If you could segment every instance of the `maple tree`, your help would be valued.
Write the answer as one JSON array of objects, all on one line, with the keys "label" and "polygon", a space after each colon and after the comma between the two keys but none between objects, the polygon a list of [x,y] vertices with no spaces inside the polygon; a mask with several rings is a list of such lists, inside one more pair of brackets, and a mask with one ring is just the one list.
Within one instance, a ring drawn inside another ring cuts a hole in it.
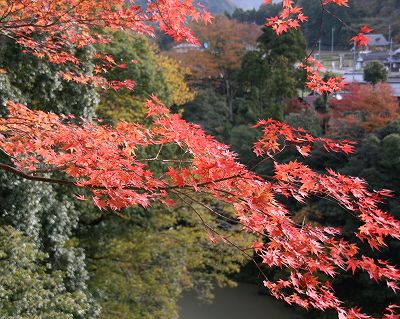
[{"label": "maple tree", "polygon": [[301,32],[297,30],[292,30],[278,36],[270,27],[263,27],[261,36],[257,40],[257,50],[253,51],[247,52],[242,61],[242,68],[238,76],[238,83],[239,91],[246,100],[249,100],[248,107],[254,116],[250,123],[254,123],[258,119],[267,116],[276,119],[283,119],[283,106],[288,99],[297,96],[299,89],[304,88],[305,75],[302,69],[297,68],[295,65],[302,61],[306,55],[306,44],[303,36]]},{"label": "maple tree", "polygon": [[[147,207],[157,201],[172,206],[176,201],[195,202],[214,214],[220,213],[196,200],[196,194],[205,194],[232,206],[236,215],[236,220],[245,230],[261,237],[252,247],[264,266],[288,268],[289,278],[273,281],[265,277],[264,283],[276,297],[308,309],[336,310],[340,319],[371,318],[358,308],[349,308],[335,294],[330,281],[320,274],[334,278],[344,272],[364,271],[375,281],[383,282],[394,291],[399,290],[400,270],[386,261],[373,258],[361,252],[356,242],[345,240],[340,229],[307,224],[297,225],[281,200],[282,196],[303,203],[309,198],[322,196],[331,199],[353,215],[361,223],[355,234],[357,239],[368,244],[373,249],[383,249],[388,238],[400,239],[400,222],[379,208],[379,204],[392,193],[387,190],[370,191],[363,179],[342,175],[328,168],[325,174],[317,173],[299,160],[280,164],[274,156],[290,145],[306,158],[317,144],[329,152],[353,153],[355,145],[348,141],[337,142],[326,138],[316,138],[304,131],[273,120],[260,120],[256,125],[263,133],[254,146],[254,152],[264,160],[271,160],[274,165],[274,175],[266,177],[259,176],[238,162],[236,156],[228,147],[205,134],[200,128],[181,119],[179,115],[171,113],[159,99],[153,96],[146,103],[148,114],[153,120],[149,126],[122,122],[113,127],[70,116],[29,110],[26,106],[9,100],[7,114],[0,119],[0,149],[9,157],[10,163],[0,163],[0,169],[30,180],[75,186],[81,189],[78,200],[87,200],[90,196],[97,208],[119,210],[135,206]],[[2,16],[0,26],[2,34],[14,39],[38,57],[46,57],[54,63],[70,63],[80,65],[67,46],[81,47],[106,41],[97,28],[123,28],[146,34],[153,32],[151,22],[157,21],[164,31],[178,39],[197,42],[185,24],[187,16],[198,20],[200,13],[191,1],[163,0],[149,1],[146,9],[123,2],[97,1],[95,8],[90,1],[36,1],[20,0],[14,3],[1,2]],[[278,34],[297,27],[306,18],[292,0],[283,0],[283,13],[267,22]],[[308,87],[320,93],[332,92],[342,87],[342,78],[331,78],[324,82],[320,75],[318,62],[308,57],[303,65],[307,72]],[[201,219],[212,241],[226,242],[246,254],[248,247],[241,247],[207,223],[195,208],[194,213]],[[98,65],[99,72],[110,67],[118,66],[110,55],[98,55],[105,65]],[[180,151],[175,158],[163,158],[163,148],[168,145],[176,145]],[[388,305],[382,318],[398,318],[395,305]],[[325,4],[347,5],[347,0],[326,0],[321,2],[322,11]],[[153,157],[141,158],[141,150],[157,149]],[[370,31],[363,27],[354,40],[364,45],[363,34]],[[158,163],[164,167],[164,171],[152,171],[151,163]],[[201,8],[205,22],[210,20],[208,13]],[[56,172],[57,176],[49,177],[51,172]],[[67,79],[76,79],[71,74]],[[80,82],[90,83],[85,79]]]}]

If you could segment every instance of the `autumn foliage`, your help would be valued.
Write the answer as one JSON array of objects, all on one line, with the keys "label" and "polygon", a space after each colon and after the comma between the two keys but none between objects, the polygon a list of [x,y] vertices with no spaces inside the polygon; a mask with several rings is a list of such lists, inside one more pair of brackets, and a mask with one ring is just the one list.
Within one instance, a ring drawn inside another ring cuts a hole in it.
[{"label": "autumn foliage", "polygon": [[348,86],[348,94],[344,94],[342,100],[336,100],[332,99],[331,103],[332,113],[333,117],[340,123],[347,125],[356,125],[363,128],[368,132],[372,131],[374,129],[382,127],[399,116],[400,111],[398,101],[393,95],[392,89],[390,85],[385,83],[381,83],[374,86],[367,84],[353,84]]},{"label": "autumn foliage", "polygon": [[[92,200],[98,208],[118,210],[134,206],[147,207],[157,201],[171,206],[177,201],[193,200],[197,194],[205,194],[232,206],[239,224],[247,231],[259,236],[252,248],[259,257],[263,266],[285,268],[290,272],[287,278],[273,281],[265,277],[264,283],[276,297],[308,309],[336,310],[340,319],[371,318],[356,308],[349,308],[336,296],[329,278],[334,278],[346,272],[366,272],[372,280],[384,283],[395,292],[399,289],[400,270],[388,262],[370,257],[362,253],[360,247],[364,243],[376,250],[385,248],[387,239],[400,239],[400,222],[379,208],[379,204],[392,194],[387,190],[370,191],[364,180],[340,174],[330,169],[323,174],[316,172],[300,161],[278,162],[275,156],[287,147],[293,147],[306,158],[313,149],[322,147],[328,152],[353,153],[354,145],[347,141],[338,142],[325,138],[315,138],[302,129],[295,129],[274,120],[261,120],[256,125],[263,133],[254,146],[254,152],[264,161],[272,161],[274,168],[273,176],[261,177],[237,161],[237,156],[225,145],[218,142],[197,126],[184,121],[179,115],[171,113],[154,95],[147,101],[148,115],[153,120],[149,126],[122,122],[113,127],[67,115],[61,115],[29,110],[26,106],[10,101],[7,115],[0,119],[0,150],[9,157],[10,163],[0,163],[0,169],[13,173],[26,179],[73,186],[79,189],[78,200]],[[116,88],[125,85],[120,83],[105,84],[100,76],[83,77],[75,49],[109,41],[99,30],[106,28],[121,28],[148,35],[152,35],[155,22],[164,31],[176,39],[198,43],[187,25],[188,18],[208,23],[211,19],[207,11],[189,1],[168,0],[148,1],[146,8],[123,1],[93,1],[27,0],[0,2],[0,33],[13,39],[36,56],[48,58],[51,62],[76,66],[73,72],[66,74],[66,79]],[[347,241],[339,228],[296,224],[284,203],[286,197],[303,204],[312,197],[323,197],[334,201],[353,216],[359,224],[354,241]],[[283,0],[283,13],[267,22],[278,33],[298,27],[306,18],[292,0]],[[321,93],[328,93],[341,88],[343,84],[342,78],[333,78],[323,82],[318,71],[321,66],[309,57],[303,64],[308,74],[308,88]],[[121,67],[108,55],[103,53],[97,56],[99,74],[111,67]],[[235,244],[204,222],[211,239]],[[162,149],[172,145],[179,150],[175,158],[165,158]],[[382,318],[397,318],[395,305],[389,305]],[[329,3],[346,7],[347,0],[324,0],[322,6]],[[152,170],[152,163],[158,163],[164,168],[162,172]],[[152,157],[141,157],[145,153],[154,153]],[[205,206],[211,213],[215,213],[211,207]],[[54,178],[48,176],[56,171]],[[133,83],[125,83],[129,88]]]},{"label": "autumn foliage", "polygon": [[211,80],[228,78],[230,72],[240,69],[241,64],[241,60],[248,47],[255,47],[257,39],[261,32],[258,26],[254,25],[241,23],[231,20],[224,16],[217,16],[209,26],[197,24],[193,24],[192,27],[199,39],[203,43],[202,47],[195,49],[190,49],[185,52],[180,52],[176,50],[167,54],[180,61],[186,66],[190,68],[192,74],[190,80],[196,83],[205,79]]}]

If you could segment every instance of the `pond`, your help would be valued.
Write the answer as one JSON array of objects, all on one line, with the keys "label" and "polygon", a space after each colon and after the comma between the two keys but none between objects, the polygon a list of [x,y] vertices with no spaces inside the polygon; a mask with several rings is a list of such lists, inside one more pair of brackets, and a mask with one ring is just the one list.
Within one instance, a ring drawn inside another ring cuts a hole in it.
[{"label": "pond", "polygon": [[243,319],[252,317],[260,319],[300,319],[301,317],[295,313],[293,309],[272,297],[258,294],[258,288],[254,285],[241,283],[237,288],[222,288],[216,289],[214,302],[210,304],[206,304],[198,300],[194,292],[185,293],[180,303],[181,311],[179,319]]}]

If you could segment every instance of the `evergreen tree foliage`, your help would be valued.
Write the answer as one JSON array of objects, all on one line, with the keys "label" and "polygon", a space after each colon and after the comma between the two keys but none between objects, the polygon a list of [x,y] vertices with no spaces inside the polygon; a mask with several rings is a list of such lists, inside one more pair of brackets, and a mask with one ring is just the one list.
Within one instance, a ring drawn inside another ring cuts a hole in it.
[{"label": "evergreen tree foliage", "polygon": [[283,107],[286,102],[297,95],[297,89],[300,83],[304,82],[304,76],[295,67],[295,63],[301,60],[306,54],[306,43],[300,31],[292,30],[278,37],[273,30],[269,28],[263,28],[263,34],[257,39],[258,50],[247,53],[242,62],[242,67],[239,77],[240,84],[244,97],[252,102],[252,112],[255,116],[255,121],[259,118],[270,117],[277,119],[283,119]]},{"label": "evergreen tree foliage", "polygon": [[4,319],[78,319],[94,318],[97,317],[99,308],[93,306],[84,291],[77,289],[71,293],[65,288],[64,281],[66,273],[61,271],[55,271],[51,269],[51,265],[47,261],[48,255],[40,251],[33,240],[19,231],[10,226],[0,226],[0,317]]},{"label": "evergreen tree foliage", "polygon": [[365,66],[364,71],[364,79],[365,81],[370,83],[373,85],[375,85],[380,82],[386,82],[388,77],[388,71],[383,64],[378,61],[372,61]]},{"label": "evergreen tree foliage", "polygon": [[196,98],[184,106],[184,117],[187,121],[197,123],[202,127],[210,134],[223,139],[228,137],[230,130],[232,126],[229,120],[229,113],[224,96],[219,95],[213,88],[209,87],[209,88],[198,90]]},{"label": "evergreen tree foliage", "polygon": [[[94,115],[94,110],[98,102],[98,95],[95,89],[89,85],[83,85],[73,82],[64,81],[60,73],[62,71],[68,71],[68,67],[46,62],[31,55],[23,52],[20,46],[8,39],[2,38],[0,42],[0,68],[4,70],[0,75],[0,100],[4,109],[4,101],[8,100],[12,100],[31,105],[30,107],[57,113],[73,114],[90,118]],[[89,53],[94,49],[90,48],[86,48],[76,52],[82,61],[82,68],[90,75],[93,71],[94,64],[89,58]]]}]

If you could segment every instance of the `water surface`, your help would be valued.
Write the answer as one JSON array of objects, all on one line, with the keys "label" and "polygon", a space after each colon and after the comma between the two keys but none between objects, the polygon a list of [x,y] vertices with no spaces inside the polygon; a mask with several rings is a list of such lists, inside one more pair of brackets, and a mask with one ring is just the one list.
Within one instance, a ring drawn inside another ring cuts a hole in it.
[{"label": "water surface", "polygon": [[301,319],[292,309],[281,302],[269,296],[258,294],[258,290],[255,285],[247,284],[240,284],[235,288],[223,288],[216,289],[214,302],[211,304],[205,304],[198,300],[194,292],[185,293],[180,303],[181,311],[179,319],[245,319],[249,318],[266,319]]}]

